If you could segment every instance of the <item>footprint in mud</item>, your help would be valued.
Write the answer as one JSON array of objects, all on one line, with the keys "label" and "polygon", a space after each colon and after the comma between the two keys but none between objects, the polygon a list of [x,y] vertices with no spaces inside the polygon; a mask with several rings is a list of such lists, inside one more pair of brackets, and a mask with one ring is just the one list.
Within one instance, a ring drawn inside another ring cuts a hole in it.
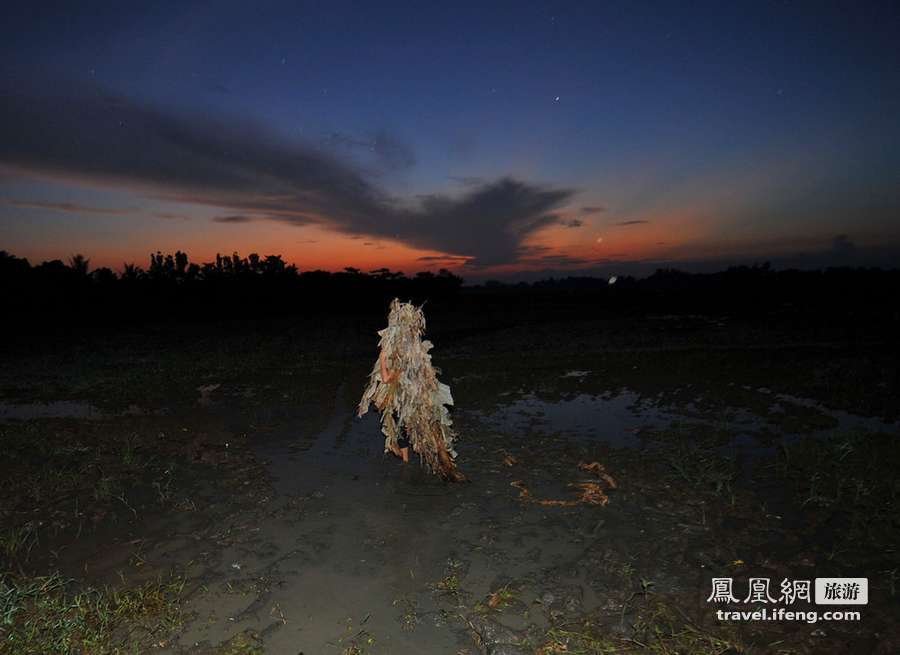
[{"label": "footprint in mud", "polygon": [[555,622],[565,618],[575,618],[583,611],[583,589],[577,585],[560,586],[556,585],[544,590],[539,599],[550,621]]}]

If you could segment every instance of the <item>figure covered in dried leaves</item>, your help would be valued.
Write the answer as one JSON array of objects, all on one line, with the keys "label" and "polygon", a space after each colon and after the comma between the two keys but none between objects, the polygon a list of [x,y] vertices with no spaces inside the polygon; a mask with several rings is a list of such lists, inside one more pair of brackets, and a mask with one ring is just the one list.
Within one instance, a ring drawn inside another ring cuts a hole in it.
[{"label": "figure covered in dried leaves", "polygon": [[440,371],[432,365],[429,351],[434,345],[421,337],[425,330],[425,318],[421,308],[409,303],[402,303],[396,298],[391,302],[387,328],[378,331],[380,354],[371,371],[368,384],[358,407],[358,416],[365,414],[373,402],[381,414],[382,431],[385,436],[385,452],[391,452],[407,461],[409,446],[418,454],[431,471],[446,480],[464,482],[465,476],[456,468],[454,444],[455,435],[447,406],[454,403],[448,386],[438,381],[437,375]]}]

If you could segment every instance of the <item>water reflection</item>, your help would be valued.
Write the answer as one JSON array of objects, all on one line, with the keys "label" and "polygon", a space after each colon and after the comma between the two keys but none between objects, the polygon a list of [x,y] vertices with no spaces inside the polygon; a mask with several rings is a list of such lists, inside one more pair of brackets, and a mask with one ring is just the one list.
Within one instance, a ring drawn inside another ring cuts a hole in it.
[{"label": "water reflection", "polygon": [[131,405],[122,411],[110,413],[86,402],[69,400],[46,402],[16,402],[0,401],[0,423],[7,423],[15,421],[25,421],[43,419],[63,419],[98,420],[121,416],[163,415],[168,411],[164,409],[149,411],[135,405]]},{"label": "water reflection", "polygon": [[526,436],[530,434],[552,434],[579,439],[596,439],[618,446],[632,445],[638,432],[643,428],[667,426],[680,416],[662,408],[650,405],[632,390],[623,390],[617,393],[598,395],[583,393],[570,398],[552,402],[544,401],[531,392],[511,402],[499,405],[492,411],[472,410],[466,413],[484,423],[497,432]]},{"label": "water reflection", "polygon": [[596,394],[586,392],[548,400],[532,392],[500,394],[500,402],[489,410],[469,410],[464,413],[496,432],[526,438],[530,435],[556,435],[577,440],[599,440],[614,446],[637,446],[641,444],[641,433],[691,427],[724,436],[734,445],[755,448],[767,448],[775,438],[789,439],[807,435],[824,437],[849,432],[898,432],[897,424],[838,410],[831,410],[811,400],[780,394],[774,396],[759,391],[761,403],[751,399],[747,406],[726,405],[708,396],[695,395],[691,400],[682,391],[646,395],[628,387]]}]

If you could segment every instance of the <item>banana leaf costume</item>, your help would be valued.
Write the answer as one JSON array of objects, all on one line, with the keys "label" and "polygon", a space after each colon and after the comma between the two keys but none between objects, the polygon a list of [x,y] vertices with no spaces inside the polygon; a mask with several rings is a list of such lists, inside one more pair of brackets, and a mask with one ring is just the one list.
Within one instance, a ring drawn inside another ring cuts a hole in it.
[{"label": "banana leaf costume", "polygon": [[465,478],[455,465],[456,452],[453,446],[456,437],[447,406],[453,404],[450,388],[436,379],[440,370],[432,366],[430,351],[434,344],[421,338],[425,330],[425,318],[421,308],[409,303],[402,303],[396,298],[391,302],[387,328],[378,331],[380,351],[384,353],[388,370],[399,373],[396,379],[388,383],[382,382],[380,357],[376,361],[369,376],[369,381],[358,407],[357,416],[365,414],[373,403],[381,413],[381,424],[385,439],[385,452],[397,452],[397,441],[401,430],[405,431],[411,446],[431,472],[446,480],[462,482]]}]

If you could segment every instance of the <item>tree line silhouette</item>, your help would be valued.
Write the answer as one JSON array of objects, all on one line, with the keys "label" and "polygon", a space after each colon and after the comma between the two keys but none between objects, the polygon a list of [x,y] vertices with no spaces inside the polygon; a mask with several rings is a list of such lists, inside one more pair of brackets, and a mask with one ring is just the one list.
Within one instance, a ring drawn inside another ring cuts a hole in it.
[{"label": "tree line silhouette", "polygon": [[644,315],[650,313],[693,314],[726,314],[759,317],[781,314],[801,317],[806,321],[877,321],[896,326],[900,320],[900,269],[833,268],[822,270],[773,270],[768,264],[733,267],[714,273],[690,273],[674,269],[660,269],[644,279],[627,276],[616,279],[576,276],[515,283],[495,281],[463,287],[464,279],[445,269],[410,276],[384,268],[366,272],[350,267],[338,272],[302,271],[277,255],[217,255],[215,261],[197,264],[180,250],[173,254],[151,253],[147,269],[127,263],[119,274],[106,267],[91,269],[89,259],[77,253],[66,262],[57,259],[32,266],[27,260],[0,250],[0,285],[3,306],[9,317],[3,328],[16,332],[73,330],[81,326],[238,319],[285,316],[362,315],[381,317],[393,296],[419,303],[428,301],[431,308],[471,313],[476,324],[593,318],[611,314]]},{"label": "tree line silhouette", "polygon": [[300,271],[277,255],[262,256],[217,255],[215,261],[199,264],[190,261],[186,253],[177,250],[174,254],[152,253],[146,269],[134,264],[125,264],[120,274],[106,267],[91,269],[89,259],[80,254],[73,255],[67,263],[57,259],[33,266],[25,259],[0,250],[0,283],[4,306],[13,318],[6,327],[20,326],[27,329],[61,320],[70,323],[104,323],[223,319],[304,314],[365,312],[377,308],[380,312],[395,295],[421,302],[429,299],[442,300],[458,294],[463,279],[442,268],[438,273],[421,272],[412,277],[384,268],[366,272],[351,267],[335,273],[320,270]]}]

